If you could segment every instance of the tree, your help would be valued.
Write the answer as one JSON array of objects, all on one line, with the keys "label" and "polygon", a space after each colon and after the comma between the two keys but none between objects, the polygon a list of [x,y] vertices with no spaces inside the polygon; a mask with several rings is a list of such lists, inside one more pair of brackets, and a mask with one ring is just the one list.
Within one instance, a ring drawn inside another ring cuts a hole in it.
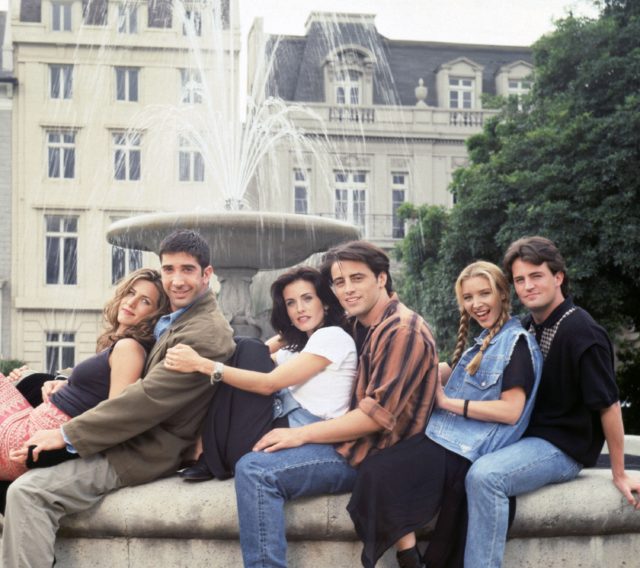
[{"label": "tree", "polygon": [[[405,211],[416,220],[398,252],[407,265],[402,288],[416,308],[432,318],[445,356],[453,346],[457,317],[447,320],[436,312],[450,316],[455,309],[452,290],[455,277],[466,264],[480,258],[499,263],[508,243],[525,235],[541,234],[555,241],[567,259],[572,292],[576,300],[616,337],[621,329],[640,330],[640,78],[640,2],[615,0],[607,1],[598,20],[570,17],[556,23],[556,30],[533,45],[535,82],[531,94],[523,101],[520,109],[506,101],[499,115],[487,123],[482,133],[467,141],[471,165],[456,172],[451,187],[457,203],[450,211],[436,213],[426,206]],[[625,414],[640,413],[640,389],[629,388],[631,374],[640,375],[640,358],[629,355],[628,344],[618,369],[623,397],[632,401]]]}]

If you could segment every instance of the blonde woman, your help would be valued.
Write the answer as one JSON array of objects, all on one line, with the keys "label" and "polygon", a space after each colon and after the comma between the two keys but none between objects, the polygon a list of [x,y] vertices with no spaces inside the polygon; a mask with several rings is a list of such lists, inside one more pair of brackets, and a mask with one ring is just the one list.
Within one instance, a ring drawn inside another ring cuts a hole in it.
[{"label": "blonde woman", "polygon": [[151,269],[141,269],[132,273],[117,286],[114,296],[104,307],[105,330],[97,340],[97,353],[76,366],[67,381],[46,381],[42,388],[42,403],[33,408],[9,378],[0,375],[0,480],[13,480],[26,471],[25,464],[9,459],[9,452],[20,447],[38,430],[56,428],[108,398],[113,398],[141,376],[147,352],[155,341],[153,334],[155,324],[161,316],[169,311],[169,302],[163,289],[159,273]]},{"label": "blonde woman", "polygon": [[[364,547],[361,560],[364,566],[372,567],[387,549],[396,544],[398,564],[403,568],[462,566],[466,526],[465,475],[472,462],[482,455],[514,442],[522,435],[529,419],[542,367],[542,358],[535,339],[525,331],[517,318],[510,316],[509,285],[500,268],[490,262],[478,261],[466,267],[456,280],[455,291],[460,313],[460,326],[452,363],[453,370],[445,386],[441,382],[450,369],[441,369],[441,381],[437,395],[437,406],[429,421],[425,432],[369,457],[360,466],[356,483],[348,508]],[[415,531],[430,522],[439,510],[440,514],[424,559],[417,549]],[[465,349],[471,319],[477,322],[483,331],[469,349]]]}]

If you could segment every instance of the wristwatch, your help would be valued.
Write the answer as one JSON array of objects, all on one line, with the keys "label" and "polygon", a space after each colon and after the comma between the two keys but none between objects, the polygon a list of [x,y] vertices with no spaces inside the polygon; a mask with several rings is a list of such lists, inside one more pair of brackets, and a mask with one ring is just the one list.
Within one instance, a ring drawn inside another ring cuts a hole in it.
[{"label": "wristwatch", "polygon": [[214,385],[223,380],[223,376],[224,364],[220,362],[215,362],[214,365],[213,370],[210,377],[210,381],[212,385]]}]

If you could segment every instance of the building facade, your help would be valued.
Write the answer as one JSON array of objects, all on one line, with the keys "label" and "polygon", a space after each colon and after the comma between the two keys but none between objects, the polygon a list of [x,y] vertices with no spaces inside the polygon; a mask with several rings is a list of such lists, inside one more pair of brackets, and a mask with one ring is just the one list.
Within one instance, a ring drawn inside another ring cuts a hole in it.
[{"label": "building facade", "polygon": [[[239,30],[229,25],[229,1],[223,3],[224,13],[213,13],[208,3],[196,1],[183,4],[166,0],[132,2],[99,0],[10,0],[14,73],[17,83],[13,91],[12,228],[11,292],[13,307],[11,318],[11,355],[24,359],[35,368],[51,370],[67,367],[95,352],[95,342],[101,326],[102,307],[120,276],[142,265],[157,266],[156,255],[112,247],[104,238],[110,224],[117,219],[148,212],[191,210],[214,199],[207,188],[210,175],[192,141],[191,133],[174,124],[176,116],[191,117],[204,106],[203,93],[211,87],[200,70],[209,68],[218,55],[209,40],[212,35],[223,39],[227,58],[237,59],[240,43]],[[0,149],[4,149],[4,129],[0,129]],[[195,50],[199,54],[198,69],[193,65]],[[0,198],[5,190],[0,169]],[[227,86],[233,95],[236,86],[229,80]],[[4,106],[0,106],[0,120],[4,120]]]},{"label": "building facade", "polygon": [[[531,48],[389,40],[378,33],[372,15],[312,13],[307,22],[305,35],[264,38],[259,22],[250,33],[250,53],[264,50],[270,71],[264,95],[282,98],[290,104],[304,106],[306,111],[294,113],[296,125],[322,145],[321,151],[293,150],[285,144],[280,146],[279,156],[261,171],[255,198],[261,208],[272,208],[277,203],[278,210],[334,217],[358,225],[364,237],[388,249],[404,235],[405,225],[396,213],[403,202],[452,206],[453,199],[447,188],[457,167],[467,164],[466,139],[482,130],[483,123],[496,111],[483,109],[484,95],[522,95],[531,88]],[[260,59],[254,56],[248,61],[256,67]],[[249,69],[249,78],[257,73]]]},{"label": "building facade", "polygon": [[12,207],[11,196],[12,182],[11,175],[12,113],[15,78],[13,74],[13,61],[10,20],[7,13],[0,12],[0,357],[11,355],[11,247]]}]

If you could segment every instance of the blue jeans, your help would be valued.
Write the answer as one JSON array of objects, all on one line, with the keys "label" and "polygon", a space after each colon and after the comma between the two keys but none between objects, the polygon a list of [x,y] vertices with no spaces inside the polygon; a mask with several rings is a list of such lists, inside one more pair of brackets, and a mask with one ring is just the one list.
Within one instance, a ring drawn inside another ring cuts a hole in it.
[{"label": "blue jeans", "polygon": [[237,499],[241,546],[245,568],[252,567],[287,568],[286,553],[287,549],[284,507],[286,501],[305,496],[351,492],[357,472],[334,449],[333,445],[317,444],[308,444],[295,448],[287,449],[272,453],[252,452],[242,457],[236,465],[235,484]]},{"label": "blue jeans", "polygon": [[468,502],[469,520],[465,552],[465,568],[499,568],[502,564],[508,527],[509,496],[515,496],[538,489],[548,484],[569,481],[577,476],[582,466],[552,444],[540,438],[529,437],[489,454],[484,455],[474,462],[467,474],[465,483]]}]

